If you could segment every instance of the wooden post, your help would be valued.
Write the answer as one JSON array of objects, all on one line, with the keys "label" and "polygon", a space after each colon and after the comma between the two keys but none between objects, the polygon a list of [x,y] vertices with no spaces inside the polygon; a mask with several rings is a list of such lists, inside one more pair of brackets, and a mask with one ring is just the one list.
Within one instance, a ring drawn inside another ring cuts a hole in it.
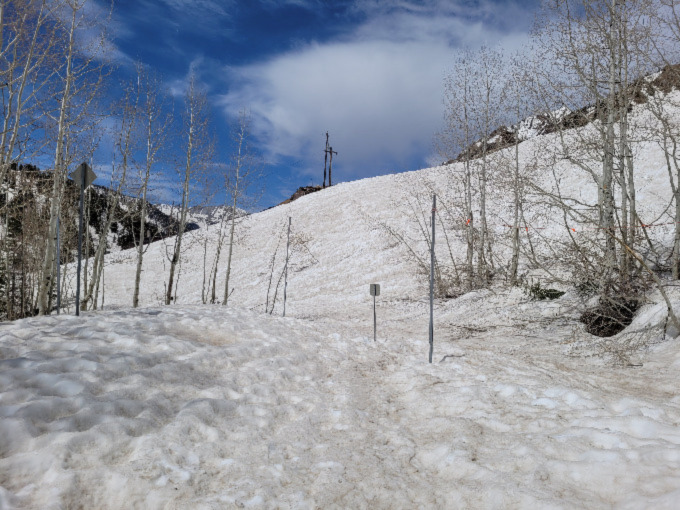
[{"label": "wooden post", "polygon": [[328,156],[329,142],[329,134],[330,133],[326,132],[326,145],[324,151],[325,155],[324,164],[323,185],[324,190],[326,186],[326,172]]},{"label": "wooden post", "polygon": [[332,186],[332,160],[334,152],[337,156],[337,152],[333,151],[332,147],[329,147],[330,160],[329,165],[328,177],[329,183],[329,187]]},{"label": "wooden post", "polygon": [[333,154],[339,154],[335,151],[333,151],[332,147],[329,146],[329,135],[327,131],[326,136],[326,147],[324,151],[325,155],[324,168],[324,175],[323,188],[327,187],[325,186],[326,177],[326,163],[328,160],[329,153],[330,155],[330,160],[328,168],[328,177],[329,187],[332,186],[332,160]]}]

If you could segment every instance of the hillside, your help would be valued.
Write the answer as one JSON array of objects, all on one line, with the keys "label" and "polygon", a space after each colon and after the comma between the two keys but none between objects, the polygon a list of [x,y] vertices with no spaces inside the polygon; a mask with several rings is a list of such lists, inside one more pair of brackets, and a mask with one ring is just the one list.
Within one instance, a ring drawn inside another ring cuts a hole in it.
[{"label": "hillside", "polygon": [[[85,207],[85,216],[90,228],[90,233],[96,244],[104,229],[107,215],[114,215],[114,220],[109,231],[105,234],[109,239],[109,247],[115,250],[132,248],[135,244],[133,237],[138,237],[141,202],[139,198],[123,194],[114,210],[112,210],[115,192],[107,187],[93,184],[87,196]],[[0,195],[0,204],[4,207],[6,201],[9,208],[8,224],[16,226],[10,230],[10,235],[21,236],[21,225],[29,221],[44,222],[46,218],[29,216],[26,211],[40,211],[52,186],[53,172],[43,171],[33,165],[14,166],[9,170],[7,195]],[[177,231],[178,223],[172,216],[153,204],[147,202],[147,219],[145,223],[146,235],[145,244],[174,235]],[[66,233],[73,234],[77,228],[79,200],[79,187],[70,179],[65,181],[63,219],[67,222]],[[73,235],[66,235],[65,243],[74,243]],[[4,225],[0,225],[0,232],[4,234]]]},{"label": "hillside", "polygon": [[[0,332],[0,508],[120,507],[171,508],[676,508],[680,502],[680,350],[659,292],[651,289],[631,325],[607,340],[587,334],[577,317],[593,298],[580,295],[566,267],[536,268],[522,259],[525,288],[505,286],[503,268],[509,253],[508,195],[499,185],[489,211],[498,251],[497,274],[490,287],[435,301],[434,363],[428,364],[428,285],[417,258],[427,257],[427,239],[422,230],[430,212],[432,191],[452,209],[438,225],[437,258],[463,252],[462,219],[454,209],[461,162],[440,167],[340,184],[241,220],[231,276],[229,307],[202,305],[205,284],[215,252],[219,223],[188,233],[174,306],[161,306],[167,275],[167,240],[149,245],[143,274],[141,308],[130,309],[135,257],[129,250],[107,255],[103,311],[28,319],[7,324]],[[639,211],[651,243],[668,251],[674,238],[666,160],[657,140],[638,138],[634,146]],[[532,137],[519,146],[523,166],[536,165],[535,182],[547,188],[557,174],[562,192],[588,205],[597,201],[597,188],[566,160],[553,161],[545,148],[556,144],[557,132]],[[590,236],[592,223],[565,219],[548,207],[545,197],[535,193],[527,196],[525,239],[538,254],[556,252],[567,235]],[[567,292],[555,301],[533,301],[525,291],[532,277]],[[281,318],[287,219],[292,218],[286,316]],[[381,283],[377,307],[377,341],[373,342],[373,306],[368,284]],[[652,121],[640,105],[633,108],[632,121],[641,130]],[[222,257],[218,273],[218,296],[222,295],[226,269]],[[680,309],[680,291],[669,283],[668,290],[676,310]],[[574,140],[587,138],[590,125],[569,131]],[[499,159],[512,149],[497,150]]]}]

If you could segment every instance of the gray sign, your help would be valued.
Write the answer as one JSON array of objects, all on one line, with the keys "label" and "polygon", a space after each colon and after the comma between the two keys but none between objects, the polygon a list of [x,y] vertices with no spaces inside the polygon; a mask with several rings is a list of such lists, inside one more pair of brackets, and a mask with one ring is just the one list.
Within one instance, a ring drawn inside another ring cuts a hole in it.
[{"label": "gray sign", "polygon": [[88,188],[94,181],[97,177],[90,167],[87,163],[81,163],[74,172],[71,173],[70,178],[79,185],[83,185],[83,171],[84,173],[84,189]]},{"label": "gray sign", "polygon": [[370,284],[370,295],[373,296],[379,296],[380,294],[380,284]]}]

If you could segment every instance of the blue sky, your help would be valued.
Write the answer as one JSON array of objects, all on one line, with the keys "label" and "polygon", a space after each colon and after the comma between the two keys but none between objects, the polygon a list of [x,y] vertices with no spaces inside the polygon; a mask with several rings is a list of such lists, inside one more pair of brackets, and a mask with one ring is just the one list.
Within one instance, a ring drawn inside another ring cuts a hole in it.
[{"label": "blue sky", "polygon": [[[330,132],[332,146],[338,153],[333,162],[334,183],[424,167],[440,162],[431,142],[442,121],[443,78],[461,48],[499,45],[510,50],[519,49],[527,39],[537,2],[410,0],[119,0],[115,3],[111,31],[120,77],[130,76],[136,59],[162,75],[166,94],[179,99],[192,68],[210,100],[212,125],[218,144],[218,161],[227,161],[232,150],[229,133],[237,112],[243,108],[251,110],[253,143],[267,162],[261,209],[286,199],[299,186],[321,183],[323,176],[323,152],[326,131]],[[102,8],[108,4],[103,0],[95,0]]]}]

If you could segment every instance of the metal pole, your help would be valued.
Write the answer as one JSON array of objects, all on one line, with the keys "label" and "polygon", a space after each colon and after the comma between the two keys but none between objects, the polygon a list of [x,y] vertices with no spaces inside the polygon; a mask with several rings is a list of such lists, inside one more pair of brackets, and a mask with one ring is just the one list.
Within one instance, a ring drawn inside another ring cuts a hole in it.
[{"label": "metal pole", "polygon": [[60,313],[61,303],[61,294],[60,271],[60,220],[58,216],[56,221],[57,225],[56,259],[57,257],[56,266],[57,292],[57,315],[61,314]]},{"label": "metal pole", "polygon": [[76,294],[75,313],[76,317],[80,315],[80,287],[81,277],[82,255],[82,245],[83,223],[83,215],[84,193],[86,178],[86,168],[81,168],[80,198],[79,207],[79,218],[78,241],[77,279]]},{"label": "metal pole", "polygon": [[377,331],[376,311],[376,297],[374,293],[374,295],[374,319],[374,342],[376,341]]},{"label": "metal pole", "polygon": [[436,195],[433,195],[432,217],[431,220],[432,229],[431,248],[431,259],[430,282],[430,312],[429,335],[429,363],[432,363],[433,349],[433,335],[434,331],[433,322],[433,309],[434,287],[434,266],[435,250],[434,252],[435,244],[435,223],[436,201]]},{"label": "metal pole", "polygon": [[290,216],[289,219],[287,238],[286,259],[285,268],[284,289],[283,310],[283,317],[285,317],[286,310],[287,288],[287,273],[289,257],[290,232],[292,219]]}]

